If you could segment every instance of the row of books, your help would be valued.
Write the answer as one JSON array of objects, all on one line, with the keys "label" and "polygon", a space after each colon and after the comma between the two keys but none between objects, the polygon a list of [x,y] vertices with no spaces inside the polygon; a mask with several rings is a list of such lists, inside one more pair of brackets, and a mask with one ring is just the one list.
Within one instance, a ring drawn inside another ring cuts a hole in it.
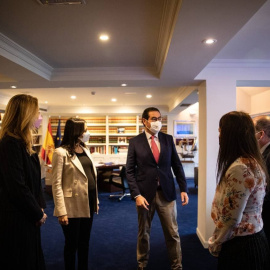
[{"label": "row of books", "polygon": [[104,146],[91,146],[89,147],[90,153],[95,153],[106,154],[106,147]]},{"label": "row of books", "polygon": [[128,150],[128,147],[126,146],[110,146],[108,149],[108,153],[111,154],[126,154]]},{"label": "row of books", "polygon": [[135,123],[135,125],[137,121],[137,117],[135,116],[112,116],[114,117],[109,117],[108,121],[110,122],[108,123]]},{"label": "row of books", "polygon": [[99,117],[93,116],[95,117],[80,117],[83,119],[89,124],[106,124],[106,117],[104,116]]},{"label": "row of books", "polygon": [[132,133],[136,134],[136,126],[132,127],[120,127],[122,128],[116,127],[109,127],[109,133],[112,134],[119,134],[128,133]]},{"label": "row of books", "polygon": [[104,136],[100,136],[102,137],[90,137],[89,142],[90,143],[106,143],[106,137]]}]

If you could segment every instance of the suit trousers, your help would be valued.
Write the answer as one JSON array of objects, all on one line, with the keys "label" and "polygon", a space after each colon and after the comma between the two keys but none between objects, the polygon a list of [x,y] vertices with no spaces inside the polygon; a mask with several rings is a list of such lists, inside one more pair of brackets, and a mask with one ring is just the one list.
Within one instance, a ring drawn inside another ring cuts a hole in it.
[{"label": "suit trousers", "polygon": [[149,211],[141,207],[137,207],[138,219],[138,225],[137,252],[137,258],[138,266],[142,267],[146,267],[149,259],[150,249],[150,238],[151,224],[156,210],[157,211],[162,227],[165,239],[167,249],[172,270],[177,270],[182,269],[182,256],[180,242],[180,237],[178,232],[177,215],[176,201],[169,202],[165,199],[161,190],[158,190],[155,197],[149,206]]}]

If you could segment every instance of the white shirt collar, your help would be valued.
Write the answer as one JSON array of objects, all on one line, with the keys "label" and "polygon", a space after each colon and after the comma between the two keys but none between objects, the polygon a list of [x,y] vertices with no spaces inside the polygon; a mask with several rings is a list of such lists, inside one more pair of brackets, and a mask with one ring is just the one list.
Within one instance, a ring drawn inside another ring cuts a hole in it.
[{"label": "white shirt collar", "polygon": [[[149,131],[148,133],[146,128],[145,127],[145,132],[147,139],[151,139],[152,135],[151,133],[150,135]],[[158,138],[158,134],[157,132],[154,136],[153,134],[154,137]]]}]

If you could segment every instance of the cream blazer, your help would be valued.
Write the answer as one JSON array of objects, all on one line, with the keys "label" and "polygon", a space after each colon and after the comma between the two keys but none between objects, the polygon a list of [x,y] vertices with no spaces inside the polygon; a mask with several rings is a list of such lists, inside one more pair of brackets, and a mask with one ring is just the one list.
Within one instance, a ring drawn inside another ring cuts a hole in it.
[{"label": "cream blazer", "polygon": [[[66,215],[70,218],[90,217],[89,201],[88,194],[88,179],[81,164],[81,163],[76,155],[71,156],[65,148],[59,147],[54,152],[52,162],[52,189],[55,207],[54,212],[54,216],[61,216]],[[97,205],[98,203],[97,180],[97,174],[95,166],[93,166],[95,181],[96,179],[96,183]],[[89,149],[83,147],[84,152],[85,152],[92,162],[94,164],[92,159],[90,153]]]}]

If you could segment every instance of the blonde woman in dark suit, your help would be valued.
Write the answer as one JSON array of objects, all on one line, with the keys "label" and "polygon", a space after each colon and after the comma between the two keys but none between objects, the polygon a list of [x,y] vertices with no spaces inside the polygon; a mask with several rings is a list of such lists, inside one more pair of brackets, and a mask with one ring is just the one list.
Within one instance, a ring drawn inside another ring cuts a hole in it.
[{"label": "blonde woman in dark suit", "polygon": [[77,255],[78,269],[83,270],[88,269],[88,256],[90,236],[94,212],[98,212],[97,175],[89,150],[85,144],[89,139],[90,135],[87,130],[86,123],[83,119],[75,118],[71,118],[66,121],[63,139],[60,147],[55,150],[52,162],[52,188],[55,206],[54,215],[58,217],[58,220],[62,227],[65,238],[64,256],[65,266],[65,270],[75,270],[76,255]]},{"label": "blonde woman in dark suit", "polygon": [[44,212],[45,204],[43,197],[41,185],[41,175],[39,159],[33,147],[33,139],[32,134],[33,130],[39,126],[39,111],[37,98],[27,95],[17,95],[12,97],[7,105],[0,132],[0,261],[1,269],[10,270],[18,269],[29,270],[44,270],[45,266],[43,254],[41,246],[40,227],[45,223],[47,216]]}]

